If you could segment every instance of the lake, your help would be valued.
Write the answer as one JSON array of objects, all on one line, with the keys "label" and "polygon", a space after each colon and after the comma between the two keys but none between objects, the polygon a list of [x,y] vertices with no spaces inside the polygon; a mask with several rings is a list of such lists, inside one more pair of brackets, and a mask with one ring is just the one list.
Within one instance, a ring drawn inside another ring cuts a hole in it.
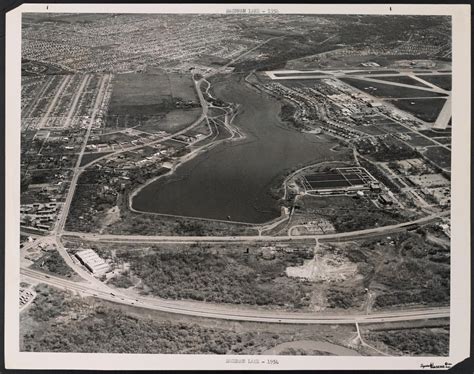
[{"label": "lake", "polygon": [[319,161],[340,159],[344,157],[343,153],[329,150],[335,143],[329,142],[325,136],[320,137],[310,134],[301,133],[283,126],[278,116],[281,105],[278,100],[258,91],[237,78],[233,76],[213,84],[213,90],[216,96],[226,101],[240,104],[239,113],[233,123],[246,133],[246,139],[239,141],[220,144],[178,167],[173,174],[159,179],[144,187],[132,200],[132,207],[139,211],[223,220],[227,220],[251,223],[261,223],[269,221],[281,215],[278,200],[271,196],[270,189],[284,175],[292,168]]}]

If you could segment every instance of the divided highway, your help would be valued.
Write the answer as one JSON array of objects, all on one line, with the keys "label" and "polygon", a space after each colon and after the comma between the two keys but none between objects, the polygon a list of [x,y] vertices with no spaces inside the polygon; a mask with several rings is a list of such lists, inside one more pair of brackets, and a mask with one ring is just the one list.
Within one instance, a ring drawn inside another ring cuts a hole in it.
[{"label": "divided highway", "polygon": [[426,308],[369,314],[351,314],[347,315],[341,314],[308,313],[271,311],[254,309],[240,309],[219,305],[164,300],[159,298],[133,297],[120,293],[115,290],[108,292],[96,289],[91,284],[74,282],[29,269],[21,269],[21,274],[28,278],[60,288],[118,303],[166,312],[201,317],[241,321],[296,324],[347,324],[380,323],[444,318],[449,317],[449,308]]},{"label": "divided highway", "polygon": [[293,240],[311,240],[318,239],[322,241],[352,240],[367,237],[376,236],[398,232],[417,224],[426,224],[434,222],[438,220],[442,217],[451,214],[448,212],[443,212],[423,217],[419,219],[402,223],[374,228],[348,232],[330,234],[290,236],[286,235],[278,236],[265,236],[267,235],[255,236],[156,236],[134,235],[97,234],[65,231],[63,233],[64,236],[73,236],[92,241],[115,242],[129,242],[133,243],[142,242],[155,242],[159,243],[166,242],[186,243],[199,242],[269,242],[267,241],[277,242]]}]

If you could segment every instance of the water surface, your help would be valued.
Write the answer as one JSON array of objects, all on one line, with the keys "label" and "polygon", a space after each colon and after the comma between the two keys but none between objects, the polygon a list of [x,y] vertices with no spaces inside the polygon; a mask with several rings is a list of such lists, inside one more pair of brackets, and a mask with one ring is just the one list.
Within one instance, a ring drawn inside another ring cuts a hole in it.
[{"label": "water surface", "polygon": [[262,223],[278,217],[280,213],[278,202],[270,193],[270,189],[280,177],[296,166],[324,160],[335,159],[342,154],[329,150],[335,144],[311,134],[305,134],[283,127],[279,119],[280,102],[235,79],[228,79],[214,85],[215,95],[223,100],[240,104],[240,111],[233,123],[244,131],[247,138],[241,141],[223,143],[178,167],[173,175],[161,178],[143,188],[133,199],[132,204],[133,208],[142,211],[185,216],[225,220],[253,223]]}]

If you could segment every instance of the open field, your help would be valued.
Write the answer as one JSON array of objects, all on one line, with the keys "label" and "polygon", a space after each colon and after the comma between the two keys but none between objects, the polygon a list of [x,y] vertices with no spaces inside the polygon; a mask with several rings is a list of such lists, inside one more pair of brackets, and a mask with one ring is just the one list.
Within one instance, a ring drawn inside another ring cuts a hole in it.
[{"label": "open field", "polygon": [[376,125],[378,129],[380,129],[390,134],[400,133],[404,133],[409,131],[407,128],[393,121],[389,121],[387,118],[387,121],[381,122]]},{"label": "open field", "polygon": [[194,87],[194,85],[191,74],[173,73],[169,73],[167,74],[169,81],[170,93],[174,99],[181,99],[185,101],[198,101],[198,97]]},{"label": "open field", "polygon": [[434,122],[437,118],[446,101],[445,99],[439,98],[431,98],[427,99],[402,99],[390,100],[389,102],[398,108],[414,115],[418,118],[424,121],[429,122]]},{"label": "open field", "polygon": [[308,80],[322,78],[326,78],[330,77],[329,75],[317,73],[303,72],[299,73],[285,73],[287,74],[279,73],[275,73],[274,75],[276,78],[276,80],[279,80],[292,79],[290,80],[297,79],[299,76],[301,80]]},{"label": "open field", "polygon": [[428,97],[441,97],[446,95],[433,92],[425,90],[421,90],[398,86],[380,83],[378,83],[371,81],[366,81],[362,79],[346,78],[338,78],[342,81],[360,90],[377,97],[388,98],[395,98]]},{"label": "open field", "polygon": [[379,77],[375,77],[375,79],[383,81],[394,82],[399,83],[416,86],[427,88],[428,86],[417,80],[411,77],[405,75],[401,75],[399,76],[395,76]]},{"label": "open field", "polygon": [[[198,101],[191,75],[166,73],[161,71],[153,73],[129,73],[116,75],[113,81],[113,88],[105,126],[115,128],[144,126],[144,131],[168,131],[182,128],[198,117]],[[183,105],[190,107],[189,111],[183,109]]]},{"label": "open field", "polygon": [[161,131],[165,131],[170,133],[179,131],[183,129],[188,126],[198,118],[201,112],[201,108],[193,108],[189,109],[174,109],[167,113],[162,117],[153,116],[143,121],[141,125],[135,128],[138,130],[146,132],[155,133]]},{"label": "open field", "polygon": [[451,152],[448,150],[439,146],[433,146],[435,147],[430,147],[422,154],[437,165],[442,168],[450,168],[451,166]]},{"label": "open field", "polygon": [[436,138],[436,142],[437,141],[442,144],[449,145],[450,145],[452,141],[451,137],[439,137],[441,138]]},{"label": "open field", "polygon": [[133,116],[154,115],[165,112],[171,107],[172,95],[169,79],[166,74],[147,74],[129,73],[127,74],[119,74],[114,77],[113,82],[113,89],[110,101],[109,111],[108,115],[129,115]]},{"label": "open field", "polygon": [[448,127],[449,128],[443,129],[436,129],[424,130],[420,130],[420,133],[427,136],[431,138],[446,137],[451,137],[452,129]]},{"label": "open field", "polygon": [[437,144],[434,143],[430,140],[418,134],[414,133],[409,133],[410,139],[405,141],[407,142],[407,143],[416,147],[432,146]]},{"label": "open field", "polygon": [[371,125],[369,126],[358,126],[357,129],[358,130],[365,133],[369,135],[374,135],[374,136],[387,134],[388,132],[383,130],[381,126],[377,125]]},{"label": "open field", "polygon": [[320,81],[319,79],[290,79],[288,80],[279,80],[278,83],[290,88],[304,88],[309,87],[313,88],[317,87],[317,86]]},{"label": "open field", "polygon": [[93,161],[98,158],[102,157],[112,152],[96,152],[94,153],[84,153],[82,157],[80,166],[83,166]]},{"label": "open field", "polygon": [[449,73],[449,75],[421,75],[418,77],[441,88],[446,90],[451,91],[452,87],[452,77]]},{"label": "open field", "polygon": [[368,74],[372,75],[383,74],[398,74],[399,72],[395,70],[389,70],[381,69],[379,70],[361,70],[353,72],[348,72],[347,75],[363,75]]},{"label": "open field", "polygon": [[205,54],[207,55],[201,55],[196,61],[196,63],[201,64],[207,66],[222,66],[230,62],[230,59],[223,58],[215,55],[209,54]]}]

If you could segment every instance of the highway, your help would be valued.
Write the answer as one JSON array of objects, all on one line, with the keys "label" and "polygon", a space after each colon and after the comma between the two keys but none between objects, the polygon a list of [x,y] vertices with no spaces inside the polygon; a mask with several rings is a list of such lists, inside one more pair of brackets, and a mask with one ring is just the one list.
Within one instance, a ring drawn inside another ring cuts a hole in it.
[{"label": "highway", "polygon": [[45,283],[58,288],[118,303],[171,313],[209,318],[229,320],[255,322],[298,324],[345,324],[382,323],[431,319],[448,318],[450,314],[449,307],[411,309],[389,312],[382,312],[371,314],[334,314],[275,311],[255,309],[242,309],[230,306],[181,301],[170,301],[154,297],[128,296],[116,290],[95,289],[92,284],[74,282],[29,269],[21,268],[21,274],[27,278]]},{"label": "highway", "polygon": [[62,235],[77,237],[87,240],[93,241],[133,243],[141,242],[144,243],[155,243],[174,242],[179,243],[210,242],[277,242],[294,240],[312,240],[316,239],[325,241],[338,240],[347,240],[362,239],[369,236],[388,234],[404,230],[408,227],[418,224],[426,224],[434,222],[445,216],[449,216],[450,212],[443,212],[426,216],[416,220],[385,226],[355,231],[329,234],[290,236],[286,235],[278,236],[257,235],[253,236],[156,236],[134,235],[95,234],[78,232],[64,231]]}]

